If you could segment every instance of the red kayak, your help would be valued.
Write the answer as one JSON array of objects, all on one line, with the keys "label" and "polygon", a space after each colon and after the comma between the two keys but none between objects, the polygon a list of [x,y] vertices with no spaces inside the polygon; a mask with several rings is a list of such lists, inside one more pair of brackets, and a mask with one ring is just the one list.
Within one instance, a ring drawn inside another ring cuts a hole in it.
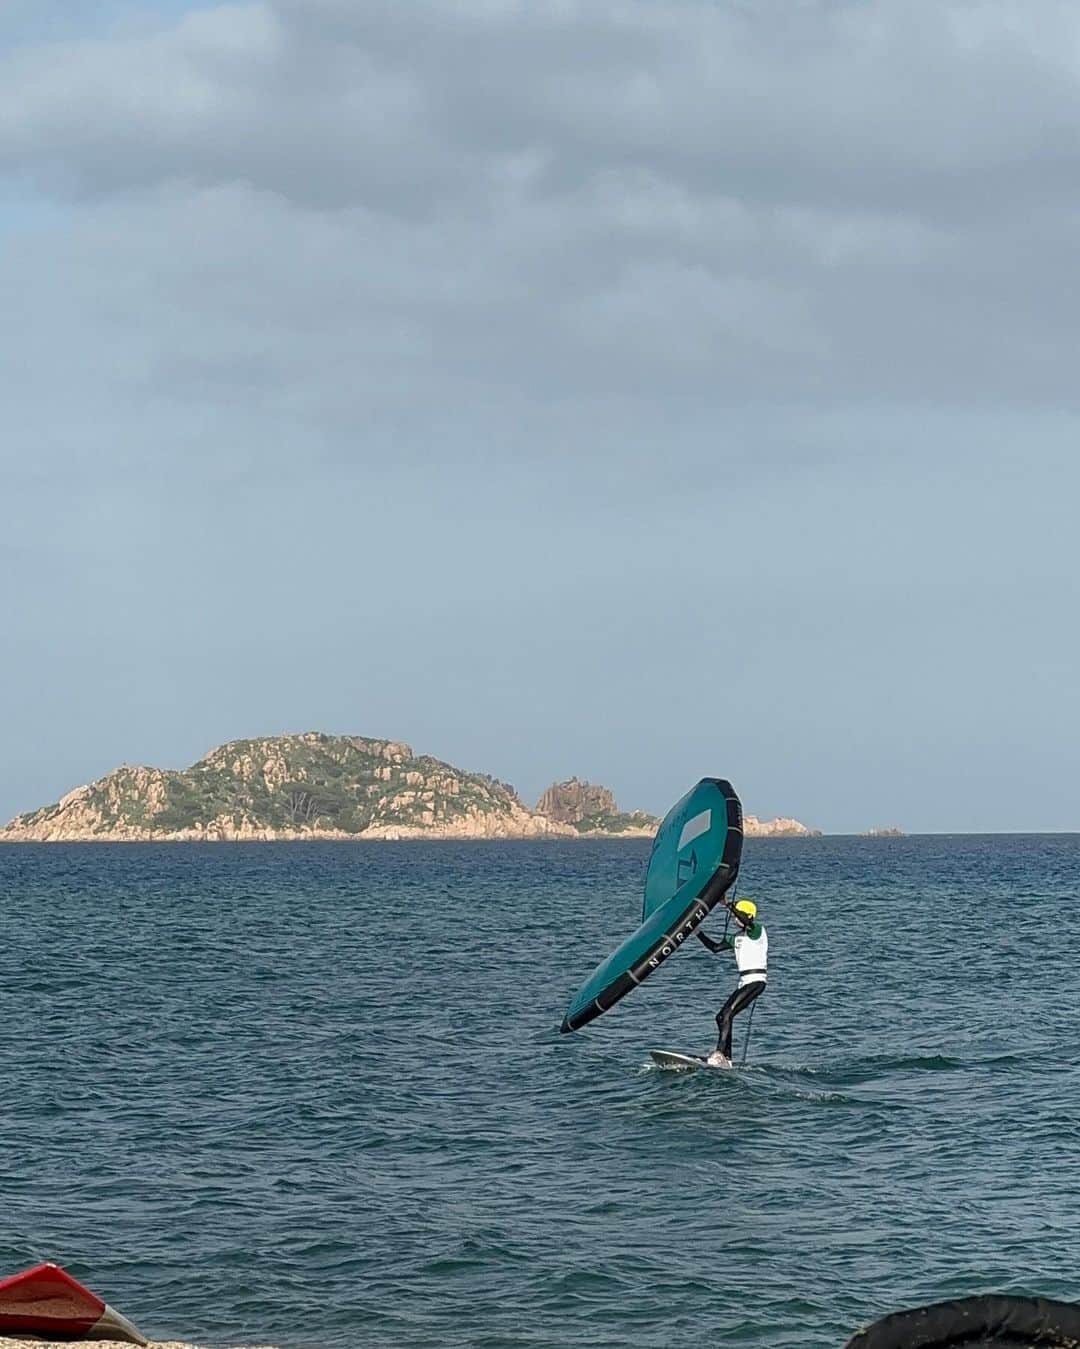
[{"label": "red kayak", "polygon": [[56,1265],[46,1263],[0,1280],[0,1332],[29,1333],[52,1338],[81,1338],[110,1339],[145,1346],[150,1343],[130,1322]]}]

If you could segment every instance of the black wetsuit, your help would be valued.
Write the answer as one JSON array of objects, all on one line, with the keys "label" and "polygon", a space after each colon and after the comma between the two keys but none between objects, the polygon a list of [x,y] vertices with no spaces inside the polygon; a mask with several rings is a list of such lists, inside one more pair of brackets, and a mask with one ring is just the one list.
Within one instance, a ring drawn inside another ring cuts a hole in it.
[{"label": "black wetsuit", "polygon": [[[718,1032],[717,1050],[727,1058],[731,1058],[733,1022],[735,1016],[752,1004],[766,988],[766,979],[754,979],[738,987],[727,1000],[716,1017]],[[699,930],[695,933],[705,946],[714,953],[734,949],[736,937],[726,936],[718,943]],[[754,940],[764,932],[763,925],[755,921],[747,927],[746,935]],[[750,971],[740,970],[740,976]]]}]

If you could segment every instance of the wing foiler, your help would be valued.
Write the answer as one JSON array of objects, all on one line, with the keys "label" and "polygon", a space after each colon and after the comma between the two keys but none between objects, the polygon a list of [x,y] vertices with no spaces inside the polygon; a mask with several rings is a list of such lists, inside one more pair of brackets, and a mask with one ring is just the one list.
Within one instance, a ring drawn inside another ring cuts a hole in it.
[{"label": "wing foiler", "polygon": [[668,812],[656,834],[646,874],[641,925],[589,977],[567,1009],[561,1028],[563,1033],[577,1030],[604,1012],[645,979],[690,936],[735,881],[740,863],[743,836],[741,803],[729,781],[705,777]]}]

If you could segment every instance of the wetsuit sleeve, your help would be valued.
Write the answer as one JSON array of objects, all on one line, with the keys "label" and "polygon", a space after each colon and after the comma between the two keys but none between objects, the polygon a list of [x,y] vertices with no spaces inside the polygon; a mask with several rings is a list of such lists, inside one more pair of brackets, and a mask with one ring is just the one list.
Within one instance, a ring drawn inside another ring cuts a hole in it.
[{"label": "wetsuit sleeve", "polygon": [[696,930],[695,934],[698,938],[711,952],[716,953],[733,948],[733,938],[729,936],[724,937],[721,941],[717,942],[712,939],[700,930]]}]

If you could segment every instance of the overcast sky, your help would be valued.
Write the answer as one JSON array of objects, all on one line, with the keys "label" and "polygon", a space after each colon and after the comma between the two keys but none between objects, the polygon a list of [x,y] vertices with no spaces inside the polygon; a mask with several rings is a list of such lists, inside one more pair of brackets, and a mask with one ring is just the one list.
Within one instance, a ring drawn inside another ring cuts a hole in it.
[{"label": "overcast sky", "polygon": [[510,780],[531,804],[552,780],[574,774],[612,786],[621,804],[661,812],[702,774],[730,776],[749,812],[792,815],[831,833],[895,824],[909,830],[1080,830],[1080,6],[1065,0],[272,0],[230,5],[0,0],[0,742],[0,817],[38,806],[124,762],[182,768],[225,739],[311,729],[402,738],[421,751]]}]

